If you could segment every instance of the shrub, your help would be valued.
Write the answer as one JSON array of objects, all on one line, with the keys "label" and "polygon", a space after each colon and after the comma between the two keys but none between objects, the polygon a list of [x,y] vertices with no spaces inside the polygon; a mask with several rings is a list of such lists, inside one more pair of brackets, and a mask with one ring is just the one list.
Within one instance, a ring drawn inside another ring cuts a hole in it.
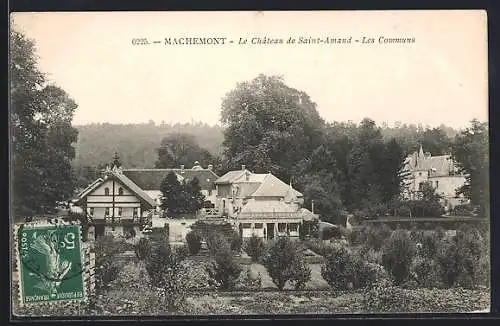
[{"label": "shrub", "polygon": [[262,277],[260,273],[254,274],[250,268],[247,268],[246,271],[241,273],[238,282],[241,285],[238,287],[244,290],[258,290],[262,288]]},{"label": "shrub", "polygon": [[330,254],[326,257],[326,261],[321,270],[321,275],[328,283],[333,290],[341,291],[351,288],[355,285],[355,273],[356,264],[349,250],[344,247],[337,247],[330,252]]},{"label": "shrub", "polygon": [[306,246],[305,247],[309,249],[315,253],[324,257],[326,257],[331,251],[334,247],[335,246],[331,243],[326,243],[322,241],[315,239],[311,239],[302,243]]},{"label": "shrub", "polygon": [[301,240],[305,240],[307,238],[319,238],[319,220],[315,219],[316,220],[307,221],[303,221],[303,222],[299,227],[299,237]]},{"label": "shrub", "polygon": [[186,234],[186,240],[188,247],[189,252],[191,255],[195,255],[200,252],[201,246],[201,237],[197,231],[190,231],[190,232]]},{"label": "shrub", "polygon": [[99,291],[108,287],[109,284],[117,278],[121,267],[117,261],[116,256],[123,251],[124,242],[115,240],[112,236],[102,236],[95,242],[95,255],[96,259],[95,266],[95,270],[96,290]]},{"label": "shrub", "polygon": [[413,278],[419,287],[430,288],[439,286],[440,280],[437,263],[433,259],[426,257],[416,256],[412,264],[411,271]]},{"label": "shrub", "polygon": [[486,272],[485,269],[489,270],[487,261],[488,251],[484,249],[483,239],[476,228],[461,227],[454,237],[442,240],[437,254],[437,260],[443,283],[447,286],[451,286],[458,285],[463,287],[472,288],[484,284]]},{"label": "shrub", "polygon": [[146,265],[146,269],[149,275],[152,287],[160,289],[160,295],[165,304],[168,311],[177,311],[184,306],[186,297],[186,291],[188,287],[188,281],[185,275],[186,271],[182,263],[184,258],[184,253],[174,250],[167,244],[162,244],[154,250],[147,260]]},{"label": "shrub", "polygon": [[321,239],[324,240],[329,240],[333,238],[338,239],[346,235],[347,231],[343,227],[336,225],[333,226],[327,226],[322,229],[321,234]]},{"label": "shrub", "polygon": [[207,240],[207,244],[210,254],[213,255],[221,251],[229,250],[231,248],[229,243],[226,237],[220,234],[215,232],[212,232],[208,235]]},{"label": "shrub", "polygon": [[364,225],[360,225],[358,226],[354,226],[350,233],[348,233],[348,240],[351,245],[355,245],[364,244],[366,239],[366,232],[365,234],[366,226]]},{"label": "shrub", "polygon": [[[284,238],[280,238],[271,246],[267,255],[264,260],[264,264],[272,280],[277,286],[279,290],[283,290],[284,287],[287,281],[297,282],[298,279],[305,283],[302,277],[307,274],[302,269],[304,262],[304,258],[296,243],[291,241],[289,238],[285,237]],[[304,267],[308,269],[308,266]]]},{"label": "shrub", "polygon": [[305,259],[294,259],[293,264],[290,270],[292,271],[290,281],[293,285],[295,290],[303,290],[306,284],[311,278],[311,270],[304,260]]},{"label": "shrub", "polygon": [[468,204],[461,204],[463,205],[458,205],[453,208],[450,215],[457,216],[474,216],[476,211],[476,207],[474,205]]},{"label": "shrub", "polygon": [[374,284],[379,280],[384,279],[389,279],[389,275],[382,265],[375,263],[365,261],[360,258],[355,258],[355,281],[354,288],[361,288],[370,287]]},{"label": "shrub", "polygon": [[391,235],[383,249],[382,261],[383,265],[392,277],[397,286],[408,279],[412,260],[415,253],[415,243],[410,238],[406,231],[398,229]]},{"label": "shrub", "polygon": [[248,255],[252,258],[252,261],[256,262],[265,254],[266,248],[264,243],[262,239],[254,235],[253,235],[246,241],[245,246],[245,250]]},{"label": "shrub", "polygon": [[147,259],[151,253],[152,249],[151,242],[146,238],[141,238],[135,246],[135,252],[138,259],[142,261],[143,260]]},{"label": "shrub", "polygon": [[239,253],[241,252],[243,241],[240,235],[236,231],[232,231],[234,232],[231,232],[228,238],[229,244],[230,242],[230,247],[232,251]]},{"label": "shrub", "polygon": [[215,255],[215,260],[208,268],[207,266],[207,271],[212,282],[212,285],[223,290],[229,290],[234,288],[236,284],[242,270],[234,258],[231,250],[226,249],[218,251]]},{"label": "shrub", "polygon": [[385,224],[378,226],[370,226],[365,229],[365,243],[370,247],[376,250],[380,250],[385,241],[389,238],[392,233],[392,229],[391,229]]},{"label": "shrub", "polygon": [[431,231],[429,232],[424,232],[420,241],[421,247],[419,251],[419,254],[424,257],[431,259],[433,259],[436,255],[439,245],[440,239],[436,232]]}]

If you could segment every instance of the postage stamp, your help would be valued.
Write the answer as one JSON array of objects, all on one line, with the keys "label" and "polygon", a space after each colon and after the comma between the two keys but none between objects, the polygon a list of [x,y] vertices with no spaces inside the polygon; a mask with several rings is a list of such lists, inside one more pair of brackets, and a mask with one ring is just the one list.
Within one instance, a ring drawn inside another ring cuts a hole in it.
[{"label": "postage stamp", "polygon": [[19,301],[21,306],[29,304],[85,300],[86,291],[84,274],[85,270],[83,245],[82,247],[80,224],[25,224],[15,228],[15,236],[17,251],[17,267],[19,290]]}]

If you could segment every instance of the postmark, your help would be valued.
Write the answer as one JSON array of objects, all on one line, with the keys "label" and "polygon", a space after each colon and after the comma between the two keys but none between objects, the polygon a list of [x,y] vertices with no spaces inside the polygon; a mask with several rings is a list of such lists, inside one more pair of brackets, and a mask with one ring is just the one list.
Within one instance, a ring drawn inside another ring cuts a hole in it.
[{"label": "postmark", "polygon": [[48,303],[86,300],[85,265],[84,249],[81,238],[81,226],[77,224],[43,223],[37,224],[25,224],[16,226],[14,232],[17,257],[17,267],[19,292],[19,301],[21,306],[40,303]]}]

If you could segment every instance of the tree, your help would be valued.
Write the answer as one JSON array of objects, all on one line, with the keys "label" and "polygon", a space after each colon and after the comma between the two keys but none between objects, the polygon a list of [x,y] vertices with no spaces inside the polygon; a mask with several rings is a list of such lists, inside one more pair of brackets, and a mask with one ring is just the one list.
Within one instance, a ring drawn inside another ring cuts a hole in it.
[{"label": "tree", "polygon": [[396,140],[393,137],[387,144],[385,148],[385,162],[379,166],[380,182],[382,189],[382,198],[384,202],[389,202],[398,198],[401,192],[405,175],[406,175],[403,169],[405,158],[403,150]]},{"label": "tree", "polygon": [[471,204],[479,206],[482,214],[485,214],[489,203],[489,154],[488,127],[487,123],[473,120],[470,126],[456,136],[453,148],[452,156],[458,166],[458,172],[466,175],[466,183],[458,190],[458,194],[462,194],[471,201]]},{"label": "tree", "polygon": [[157,147],[158,159],[155,164],[155,168],[177,168],[182,165],[188,166],[192,166],[194,162],[198,161],[201,163],[211,164],[214,158],[207,150],[200,147],[196,141],[193,135],[185,133],[171,133],[162,139],[160,147],[158,149]]},{"label": "tree", "polygon": [[452,141],[447,135],[445,131],[440,127],[439,128],[427,129],[423,132],[420,138],[422,146],[424,150],[430,152],[433,156],[449,154],[452,145]]},{"label": "tree", "polygon": [[323,122],[316,109],[316,105],[305,93],[287,86],[281,77],[274,76],[261,75],[249,82],[238,83],[235,89],[229,92],[222,101],[221,122],[225,128],[224,135],[225,156],[228,161],[226,165],[231,168],[238,167],[245,163],[250,170],[271,172],[283,180],[290,180],[292,167],[304,157],[309,155],[321,143]]},{"label": "tree", "polygon": [[165,178],[161,183],[160,188],[162,195],[161,208],[169,212],[174,214],[184,212],[185,207],[183,206],[186,204],[185,201],[183,188],[176,175],[172,170]]},{"label": "tree", "polygon": [[263,241],[262,238],[255,236],[257,235],[253,235],[246,241],[245,245],[245,249],[246,253],[250,256],[253,262],[255,262],[259,261],[264,254],[266,249]]},{"label": "tree", "polygon": [[296,244],[286,237],[279,238],[275,244],[271,246],[267,255],[264,260],[264,264],[271,278],[280,291],[283,289],[288,281],[294,282],[296,286],[300,287],[310,279],[310,268],[304,264],[304,258],[302,253]]},{"label": "tree", "polygon": [[162,199],[161,208],[169,213],[174,215],[186,213],[190,214],[195,213],[201,208],[205,199],[204,195],[201,192],[201,188],[199,184],[199,181],[196,177],[186,184],[184,181],[179,181],[176,173],[172,171],[165,177],[160,186],[160,189],[162,193]]},{"label": "tree", "polygon": [[71,125],[74,111],[77,106],[64,90],[55,85],[48,84],[43,73],[38,70],[35,51],[35,43],[22,34],[11,28],[10,34],[11,44],[11,59],[10,63],[11,79],[11,134],[12,148],[11,163],[13,175],[13,211],[15,216],[41,213],[55,206],[56,201],[68,200],[73,193],[73,180],[70,162],[76,156],[72,144],[77,140],[77,132]]}]

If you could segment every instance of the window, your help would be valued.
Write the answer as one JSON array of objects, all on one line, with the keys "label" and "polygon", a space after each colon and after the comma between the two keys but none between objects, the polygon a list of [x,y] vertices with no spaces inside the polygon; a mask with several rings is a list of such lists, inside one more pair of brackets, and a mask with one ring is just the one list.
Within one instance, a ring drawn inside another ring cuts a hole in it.
[{"label": "window", "polygon": [[241,226],[242,224],[242,228],[246,229],[250,229],[251,227],[251,223],[242,223]]},{"label": "window", "polygon": [[284,223],[278,223],[278,232],[286,232],[286,224]]},{"label": "window", "polygon": [[109,189],[107,186],[105,189],[105,195],[108,196],[109,194]]},{"label": "window", "polygon": [[123,195],[123,188],[121,187],[119,187],[118,192],[119,195]]},{"label": "window", "polygon": [[135,207],[133,209],[133,217],[138,217],[138,209],[139,208]]},{"label": "window", "polygon": [[423,182],[420,182],[418,188],[419,191],[421,191],[423,186]]},{"label": "window", "polygon": [[297,223],[291,223],[290,222],[289,227],[290,232],[298,232],[299,224]]},{"label": "window", "polygon": [[123,208],[121,207],[119,207],[118,210],[118,217],[121,217],[123,212]]},{"label": "window", "polygon": [[262,229],[263,227],[263,223],[255,223],[255,229]]},{"label": "window", "polygon": [[94,216],[94,208],[92,207],[93,208],[89,208],[89,214],[90,216]]},{"label": "window", "polygon": [[439,186],[439,181],[436,181],[436,188],[440,187]]},{"label": "window", "polygon": [[105,210],[105,217],[109,217],[110,215],[110,208],[106,207]]}]

